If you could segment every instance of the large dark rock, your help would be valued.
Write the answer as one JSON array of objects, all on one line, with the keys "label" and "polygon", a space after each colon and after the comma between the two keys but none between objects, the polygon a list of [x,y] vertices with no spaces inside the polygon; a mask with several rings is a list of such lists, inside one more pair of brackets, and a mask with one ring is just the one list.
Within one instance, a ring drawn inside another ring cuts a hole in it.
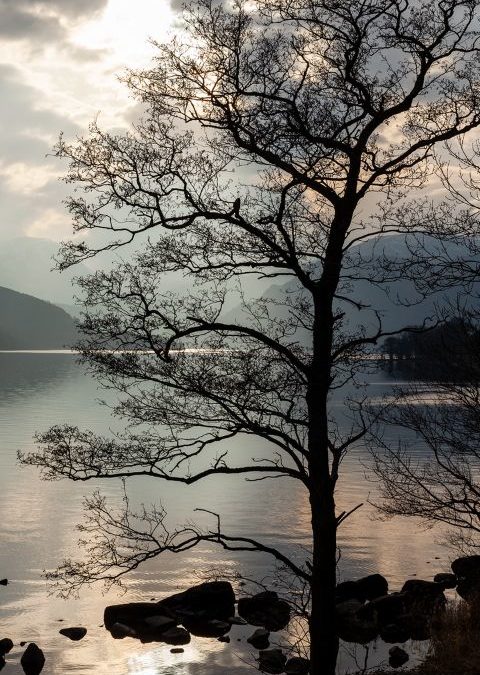
[{"label": "large dark rock", "polygon": [[39,675],[43,669],[45,662],[45,657],[42,650],[34,643],[30,643],[23,654],[20,661],[25,674],[26,675]]},{"label": "large dark rock", "polygon": [[440,609],[444,607],[446,603],[446,598],[444,594],[442,585],[434,582],[423,580],[407,580],[404,585],[401,592],[405,595],[408,611],[413,614],[431,616]]},{"label": "large dark rock", "polygon": [[198,618],[202,618],[206,620],[226,620],[235,614],[235,597],[233,589],[230,583],[225,581],[215,581],[213,582],[206,582],[190,588],[183,592],[168,597],[158,603],[158,607],[165,608],[177,616],[180,620],[186,617]]},{"label": "large dark rock", "polygon": [[360,609],[358,613],[361,618],[376,620],[379,626],[395,623],[399,617],[405,615],[407,608],[407,595],[404,593],[393,593],[375,599],[369,602]]},{"label": "large dark rock", "polygon": [[267,650],[270,644],[269,641],[270,633],[267,629],[259,628],[247,639],[247,642],[251,644],[255,649],[262,650]]},{"label": "large dark rock", "polygon": [[460,597],[468,602],[477,601],[480,597],[480,578],[463,578],[459,580],[457,585],[456,590]]},{"label": "large dark rock", "polygon": [[181,627],[173,627],[162,633],[161,637],[161,641],[173,646],[184,645],[189,643],[191,639],[190,635],[188,631]]},{"label": "large dark rock", "polygon": [[261,672],[268,673],[275,675],[285,672],[284,671],[287,660],[281,649],[272,649],[270,650],[263,650],[259,652],[259,668]]},{"label": "large dark rock", "polygon": [[73,641],[80,641],[87,633],[87,629],[83,627],[71,627],[67,628],[59,629],[59,633],[67,637]]},{"label": "large dark rock", "polygon": [[454,574],[448,573],[439,573],[434,576],[434,582],[435,582],[441,585],[443,589],[454,589],[457,585],[457,578]]},{"label": "large dark rock", "polygon": [[409,659],[409,655],[401,648],[396,646],[389,649],[389,665],[393,668],[398,668],[407,663]]},{"label": "large dark rock", "polygon": [[8,579],[4,578],[2,579],[0,579],[0,585],[4,586],[8,585]]},{"label": "large dark rock", "polygon": [[381,574],[373,574],[355,581],[346,581],[337,585],[336,590],[336,601],[337,603],[349,600],[358,600],[362,602],[386,595],[388,592],[388,582]]},{"label": "large dark rock", "polygon": [[6,654],[10,652],[14,645],[12,640],[8,638],[4,638],[0,640],[0,656],[4,656]]},{"label": "large dark rock", "polygon": [[468,578],[475,577],[480,578],[480,555],[472,555],[458,558],[452,562],[451,567],[453,572],[457,577],[464,578]]},{"label": "large dark rock", "polygon": [[6,663],[6,662],[3,656],[0,656],[0,672],[5,667]]},{"label": "large dark rock", "polygon": [[172,613],[166,608],[159,609],[159,603],[126,603],[126,604],[107,606],[104,612],[104,624],[106,629],[110,630],[113,625],[117,623],[128,626],[134,629],[143,627],[146,619],[150,617],[161,616],[165,616],[176,625],[178,622]]},{"label": "large dark rock", "polygon": [[390,644],[399,643],[403,643],[407,641],[411,638],[411,628],[410,623],[407,617],[397,619],[397,622],[393,624],[388,624],[380,629],[380,636],[383,641]]},{"label": "large dark rock", "polygon": [[193,635],[197,637],[216,638],[223,636],[230,631],[232,625],[228,622],[215,619],[211,620],[199,619],[183,619],[182,623],[187,630]]},{"label": "large dark rock", "polygon": [[362,644],[366,644],[374,639],[378,636],[378,628],[375,616],[367,616],[360,614],[364,604],[357,600],[350,600],[336,605],[336,630],[338,637],[347,642]]},{"label": "large dark rock", "polygon": [[310,663],[307,659],[300,657],[291,657],[287,662],[285,666],[285,671],[286,675],[307,675],[310,671]]},{"label": "large dark rock", "polygon": [[251,625],[263,627],[271,631],[276,631],[281,630],[287,626],[290,620],[290,607],[286,601],[279,599],[277,594],[272,591],[266,591],[250,597],[244,598],[240,598],[238,602],[238,613],[243,618]]}]

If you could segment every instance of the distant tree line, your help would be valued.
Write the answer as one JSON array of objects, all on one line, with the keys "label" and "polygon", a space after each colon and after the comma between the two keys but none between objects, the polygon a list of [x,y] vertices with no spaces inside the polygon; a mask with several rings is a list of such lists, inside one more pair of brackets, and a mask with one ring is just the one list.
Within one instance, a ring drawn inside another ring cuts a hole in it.
[{"label": "distant tree line", "polygon": [[386,338],[382,345],[382,350],[392,367],[398,368],[402,373],[433,380],[452,381],[470,380],[472,376],[478,379],[479,371],[480,325],[471,314],[453,318],[425,331],[419,326],[399,336]]}]

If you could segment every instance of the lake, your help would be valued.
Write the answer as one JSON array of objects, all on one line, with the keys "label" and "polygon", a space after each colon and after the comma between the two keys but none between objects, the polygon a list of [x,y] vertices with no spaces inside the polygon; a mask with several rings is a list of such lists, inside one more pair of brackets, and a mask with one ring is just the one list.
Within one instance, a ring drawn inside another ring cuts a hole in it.
[{"label": "lake", "polygon": [[[123,591],[116,588],[103,595],[101,587],[85,588],[78,598],[65,600],[50,596],[41,571],[53,568],[65,557],[78,555],[76,523],[82,520],[82,498],[99,488],[116,505],[122,497],[122,486],[119,480],[76,483],[65,481],[43,482],[34,468],[18,466],[17,451],[34,448],[33,434],[57,423],[72,423],[103,433],[119,427],[119,421],[110,417],[108,407],[98,405],[97,398],[106,396],[68,353],[0,353],[0,578],[7,577],[10,585],[0,588],[0,638],[11,637],[15,645],[7,660],[6,675],[21,674],[19,641],[36,641],[47,657],[44,674],[111,675],[246,675],[256,653],[244,642],[252,628],[233,625],[230,644],[195,637],[182,654],[171,654],[169,645],[143,644],[131,639],[114,640],[102,626],[104,606],[120,602],[157,600],[199,581],[206,570],[228,574],[241,573],[248,580],[246,590],[254,590],[253,581],[271,578],[271,559],[255,554],[231,554],[205,545],[180,555],[167,554],[148,563],[127,577]],[[193,518],[196,506],[221,513],[224,531],[273,541],[286,551],[309,543],[309,507],[304,489],[285,479],[249,483],[236,477],[211,478],[193,486],[162,483],[155,479],[141,478],[127,480],[127,489],[133,503],[163,503],[171,523],[180,525]],[[339,581],[379,571],[386,576],[393,591],[413,575],[430,580],[436,572],[449,570],[448,552],[434,541],[439,532],[421,529],[415,521],[398,519],[386,522],[372,520],[373,510],[367,503],[340,527]],[[368,469],[368,453],[360,446],[343,463],[338,500],[339,508],[345,511],[375,494],[375,484],[365,479]],[[388,394],[395,380],[381,371],[370,378],[369,393],[374,398]],[[85,626],[89,631],[82,641],[74,644],[57,632],[62,626]],[[363,659],[361,647],[356,653],[344,652],[339,671],[354,670],[355,658]],[[373,649],[376,662],[385,658],[385,647],[380,644]],[[250,451],[244,440],[239,452]]]}]

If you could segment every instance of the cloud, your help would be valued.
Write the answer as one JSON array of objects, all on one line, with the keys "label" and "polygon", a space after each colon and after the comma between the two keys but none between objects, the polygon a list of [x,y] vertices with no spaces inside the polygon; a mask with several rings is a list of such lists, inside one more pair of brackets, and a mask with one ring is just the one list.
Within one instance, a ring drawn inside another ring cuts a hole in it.
[{"label": "cloud", "polygon": [[38,1],[26,0],[0,0],[0,38],[4,40],[31,40],[35,41],[54,40],[61,40],[67,37],[69,23],[79,21],[94,15],[105,8],[108,0],[42,0]]}]

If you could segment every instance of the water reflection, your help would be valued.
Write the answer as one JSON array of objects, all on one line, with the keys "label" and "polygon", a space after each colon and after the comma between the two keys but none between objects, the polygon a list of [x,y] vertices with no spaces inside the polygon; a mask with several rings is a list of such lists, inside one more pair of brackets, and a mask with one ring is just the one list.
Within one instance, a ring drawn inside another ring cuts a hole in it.
[{"label": "water reflection", "polygon": [[[35,470],[16,465],[16,450],[33,448],[33,433],[55,423],[78,424],[103,433],[119,424],[95,401],[99,395],[95,382],[75,363],[75,356],[68,354],[0,354],[0,571],[0,577],[8,577],[12,582],[0,591],[0,637],[10,636],[17,645],[8,657],[9,674],[21,673],[19,641],[36,640],[47,656],[46,673],[89,675],[133,674],[142,675],[245,675],[256,654],[244,641],[252,631],[251,627],[233,626],[230,645],[210,639],[193,639],[182,654],[171,654],[168,645],[142,645],[130,639],[113,640],[102,626],[104,606],[118,602],[158,599],[198,582],[206,567],[232,574],[238,571],[251,578],[261,579],[271,573],[271,558],[251,553],[229,554],[207,544],[179,557],[169,553],[144,565],[129,577],[124,595],[116,588],[103,597],[97,588],[83,591],[80,598],[64,601],[48,595],[40,572],[55,566],[63,557],[78,554],[76,524],[82,517],[82,497],[100,487],[115,504],[121,497],[121,486],[116,480],[99,483],[41,482]],[[180,524],[191,519],[197,506],[221,513],[225,532],[271,540],[289,555],[299,545],[308,546],[310,528],[308,499],[303,487],[287,479],[250,483],[229,475],[220,481],[214,477],[194,486],[163,484],[154,479],[129,479],[126,486],[133,501],[149,504],[161,501],[167,509],[170,524]],[[347,511],[361,501],[366,504],[340,528],[340,577],[344,579],[379,571],[388,578],[394,591],[413,575],[428,578],[449,567],[444,552],[434,541],[434,532],[423,532],[410,521],[372,522],[368,498],[376,487],[363,476],[368,470],[368,456],[361,446],[345,460],[339,487],[339,506]],[[68,624],[88,627],[88,634],[80,643],[71,643],[57,631]],[[384,373],[370,383],[372,396],[380,397],[391,388],[391,381]],[[259,451],[258,445],[244,440],[234,450],[249,455]],[[371,647],[377,661],[384,659],[384,646]],[[353,665],[353,657],[346,655],[343,662]],[[356,650],[356,658],[363,659],[363,652]]]}]

